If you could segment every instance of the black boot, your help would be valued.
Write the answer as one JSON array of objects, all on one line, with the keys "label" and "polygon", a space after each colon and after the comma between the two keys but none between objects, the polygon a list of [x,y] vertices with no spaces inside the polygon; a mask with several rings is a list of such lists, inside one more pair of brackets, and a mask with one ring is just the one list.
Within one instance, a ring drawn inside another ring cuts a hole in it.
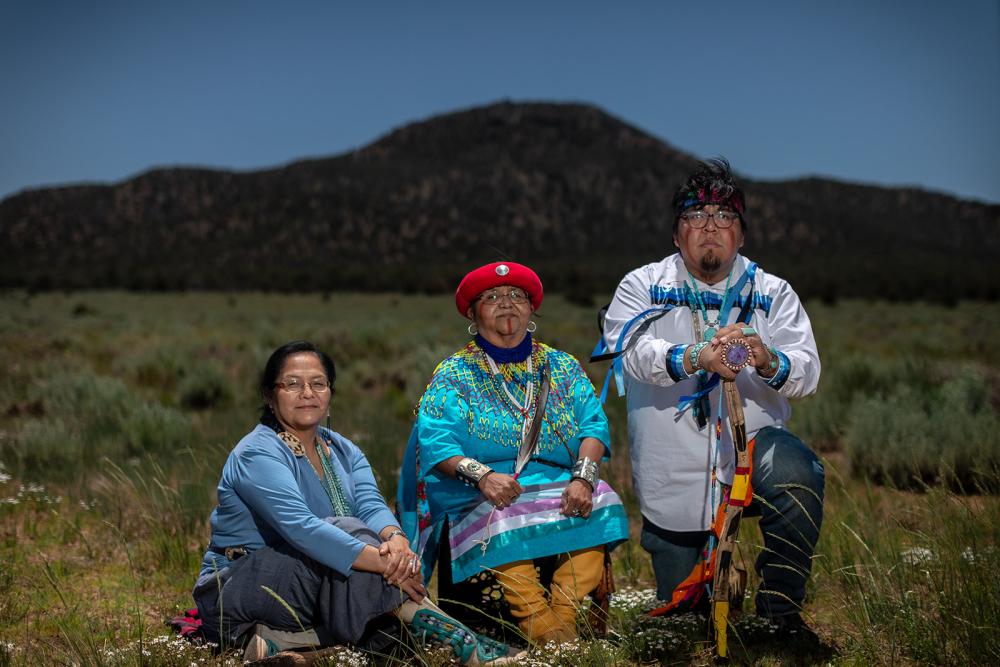
[{"label": "black boot", "polygon": [[822,642],[816,633],[805,623],[800,614],[794,613],[792,614],[768,618],[769,621],[776,626],[775,638],[798,642],[813,645],[821,645]]}]

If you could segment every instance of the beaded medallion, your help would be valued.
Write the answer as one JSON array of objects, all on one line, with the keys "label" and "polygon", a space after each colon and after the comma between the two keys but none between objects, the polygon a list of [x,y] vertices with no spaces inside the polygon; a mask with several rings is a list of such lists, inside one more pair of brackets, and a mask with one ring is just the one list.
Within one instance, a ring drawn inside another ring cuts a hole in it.
[{"label": "beaded medallion", "polygon": [[722,360],[724,365],[734,372],[738,372],[749,365],[751,353],[749,345],[741,340],[732,340],[725,344],[722,349]]}]

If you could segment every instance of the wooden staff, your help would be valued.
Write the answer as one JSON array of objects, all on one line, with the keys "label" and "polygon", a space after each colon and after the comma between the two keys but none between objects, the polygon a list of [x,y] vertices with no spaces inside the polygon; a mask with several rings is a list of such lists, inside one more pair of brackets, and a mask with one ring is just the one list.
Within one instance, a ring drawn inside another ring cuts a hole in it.
[{"label": "wooden staff", "polygon": [[[716,548],[713,577],[712,616],[714,623],[717,654],[719,658],[728,658],[727,637],[731,588],[730,575],[733,553],[736,544],[739,526],[744,507],[749,504],[751,498],[750,479],[751,470],[742,401],[735,380],[724,380],[722,384],[736,456],[736,467],[725,510],[722,529],[719,533],[719,542]],[[750,362],[750,348],[741,340],[734,340],[724,346],[722,355],[723,361],[729,368],[737,373]]]}]

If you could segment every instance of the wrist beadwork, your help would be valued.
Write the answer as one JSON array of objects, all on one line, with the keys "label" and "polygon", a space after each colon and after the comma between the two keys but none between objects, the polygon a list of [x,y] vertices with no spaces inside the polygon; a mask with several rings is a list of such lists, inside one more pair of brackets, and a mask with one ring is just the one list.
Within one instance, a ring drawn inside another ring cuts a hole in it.
[{"label": "wrist beadwork", "polygon": [[691,345],[688,349],[688,359],[693,371],[696,372],[702,369],[700,362],[700,357],[701,351],[709,344],[706,342],[701,342]]}]

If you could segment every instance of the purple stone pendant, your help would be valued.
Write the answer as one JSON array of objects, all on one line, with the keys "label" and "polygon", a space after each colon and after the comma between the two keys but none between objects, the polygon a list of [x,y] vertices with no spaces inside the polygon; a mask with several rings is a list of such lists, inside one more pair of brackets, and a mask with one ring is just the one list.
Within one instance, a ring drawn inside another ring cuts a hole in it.
[{"label": "purple stone pendant", "polygon": [[722,361],[727,367],[734,372],[738,372],[749,365],[751,353],[749,345],[741,340],[737,339],[729,342],[724,345],[722,351]]}]

